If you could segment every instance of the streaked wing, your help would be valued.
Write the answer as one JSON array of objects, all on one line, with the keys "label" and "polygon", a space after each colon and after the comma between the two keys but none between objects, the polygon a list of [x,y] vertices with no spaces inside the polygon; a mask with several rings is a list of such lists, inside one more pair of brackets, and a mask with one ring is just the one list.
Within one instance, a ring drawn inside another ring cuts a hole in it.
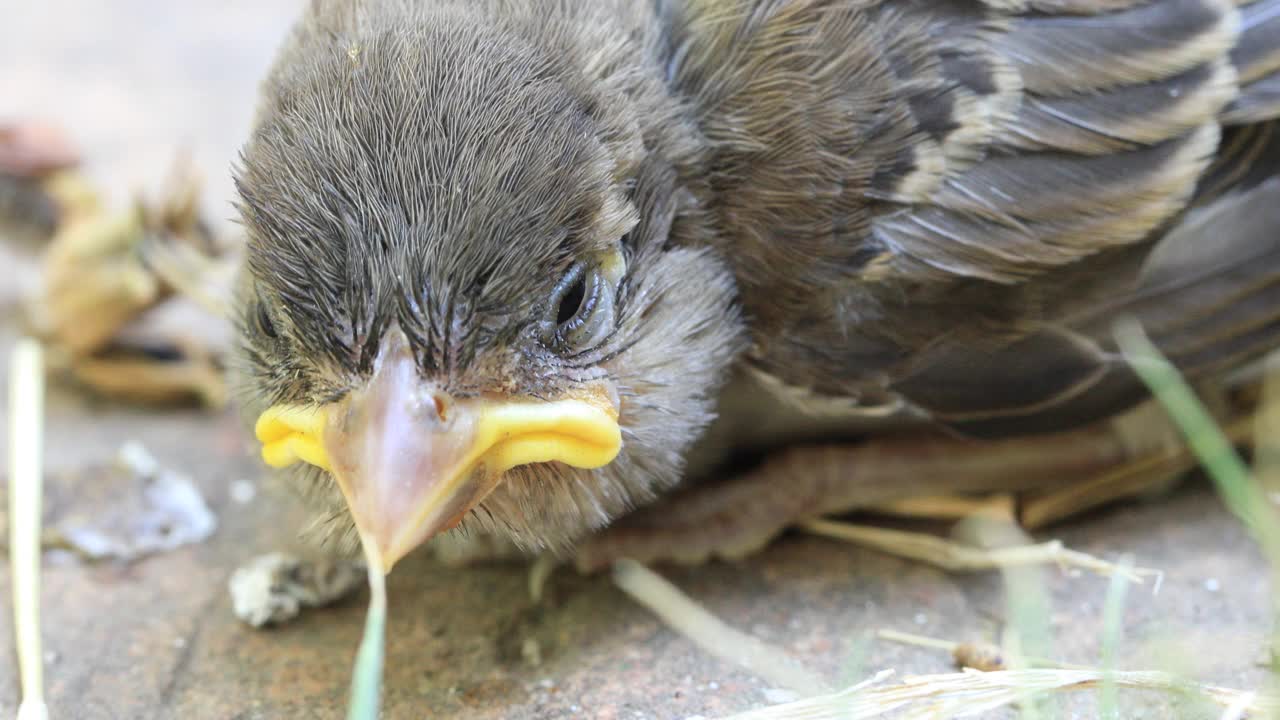
[{"label": "streaked wing", "polygon": [[[983,432],[1047,429],[1082,422],[1136,398],[1141,391],[1108,344],[1108,324],[1120,312],[1143,316],[1191,371],[1214,371],[1249,359],[1280,342],[1280,303],[1270,288],[1280,281],[1280,251],[1275,238],[1235,216],[1246,209],[1275,214],[1274,118],[1280,115],[1280,0],[1038,0],[837,2],[814,0],[759,0],[737,3],[691,0],[678,18],[673,83],[694,100],[714,149],[712,181],[727,254],[734,258],[757,332],[752,363],[785,383],[820,395],[848,397],[867,407],[904,400],[942,420]],[[1178,251],[1210,243],[1213,254]],[[1164,257],[1198,257],[1169,267]]]}]

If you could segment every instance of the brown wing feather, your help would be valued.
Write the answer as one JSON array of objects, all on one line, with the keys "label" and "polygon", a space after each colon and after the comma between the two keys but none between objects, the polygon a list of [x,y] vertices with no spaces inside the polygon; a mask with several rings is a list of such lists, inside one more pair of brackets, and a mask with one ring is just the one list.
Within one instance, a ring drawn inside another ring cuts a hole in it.
[{"label": "brown wing feather", "polygon": [[[1118,371],[1104,332],[1115,312],[1132,312],[1154,323],[1175,307],[1213,309],[1162,334],[1185,363],[1207,371],[1250,358],[1280,337],[1267,310],[1280,260],[1195,281],[1157,302],[1138,276],[1148,254],[1195,203],[1237,201],[1244,177],[1274,204],[1276,189],[1263,180],[1276,172],[1251,161],[1242,169],[1222,159],[1263,157],[1272,143],[1248,125],[1280,115],[1275,83],[1280,56],[1280,0],[1236,4],[1228,0],[990,0],[981,5],[922,0],[851,3],[828,0],[687,1],[675,14],[673,85],[693,101],[712,146],[714,204],[725,250],[734,260],[757,343],[750,362],[787,384],[824,394],[883,401],[886,388],[944,420],[982,430],[1032,429],[1076,423],[1137,397],[1132,377]],[[1259,241],[1251,228],[1231,227],[1241,243]],[[1218,154],[1223,125],[1240,124]],[[1208,171],[1214,187],[1197,189]]]}]

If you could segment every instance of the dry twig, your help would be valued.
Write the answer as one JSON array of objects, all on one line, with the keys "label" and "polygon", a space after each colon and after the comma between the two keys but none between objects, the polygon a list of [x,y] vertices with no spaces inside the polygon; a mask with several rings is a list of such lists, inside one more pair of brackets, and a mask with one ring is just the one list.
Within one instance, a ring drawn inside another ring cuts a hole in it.
[{"label": "dry twig", "polygon": [[[984,671],[1004,670],[1009,669],[1005,661],[1003,652],[998,646],[983,642],[956,642],[903,632],[883,627],[876,634],[878,638],[907,645],[937,649],[950,653],[958,667]],[[1065,663],[1043,658],[1024,657],[1020,659],[1032,667],[1043,668],[1089,670],[1095,669],[1087,666]]]},{"label": "dry twig", "polygon": [[[1117,571],[1117,565],[1085,553],[1068,549],[1058,540],[1032,545],[1011,547],[983,548],[967,545],[933,535],[823,520],[810,520],[799,526],[810,532],[876,549],[893,555],[927,563],[952,572],[982,571],[1016,566],[1051,563],[1084,569],[1106,576]],[[1142,584],[1145,577],[1156,577],[1158,587],[1160,571],[1146,568],[1134,568],[1125,575],[1131,581]]]},{"label": "dry twig", "polygon": [[[1027,698],[1071,691],[1098,689],[1107,677],[1120,688],[1171,692],[1204,696],[1219,705],[1252,714],[1273,713],[1280,709],[1280,699],[1255,693],[1187,682],[1171,674],[1160,672],[1105,672],[1100,670],[1048,669],[989,672],[970,671],[905,678],[901,684],[877,687],[864,683],[839,692],[735,715],[725,720],[867,720],[890,717],[900,720],[928,720],[957,717],[979,717]],[[879,683],[891,673],[883,671],[870,682]]]},{"label": "dry twig", "polygon": [[829,688],[820,678],[789,660],[778,650],[753,637],[729,626],[702,607],[669,582],[635,561],[623,559],[613,565],[613,581],[636,601],[648,608],[674,629],[713,655],[743,667],[775,684],[788,688],[807,696],[827,692]]}]

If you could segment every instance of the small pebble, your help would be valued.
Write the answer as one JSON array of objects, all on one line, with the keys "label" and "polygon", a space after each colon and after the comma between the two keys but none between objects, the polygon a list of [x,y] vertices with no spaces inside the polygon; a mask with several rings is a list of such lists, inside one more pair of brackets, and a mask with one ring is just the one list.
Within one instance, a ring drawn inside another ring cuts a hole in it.
[{"label": "small pebble", "polygon": [[799,699],[799,694],[794,691],[783,688],[768,688],[761,691],[766,701],[772,704],[781,704],[793,702]]},{"label": "small pebble", "polygon": [[49,565],[57,567],[76,566],[80,565],[81,561],[78,555],[71,551],[58,548],[51,548],[45,552],[44,559]]},{"label": "small pebble", "polygon": [[548,678],[545,678],[539,681],[539,686],[545,689],[549,689],[554,687],[554,683],[552,679]]},{"label": "small pebble", "polygon": [[256,498],[257,488],[253,483],[247,480],[241,479],[232,482],[230,486],[230,496],[233,501],[242,505],[252,502]]},{"label": "small pebble", "polygon": [[922,613],[917,613],[914,617],[914,621],[917,625],[922,626],[928,624],[928,618],[926,614]]},{"label": "small pebble", "polygon": [[1204,582],[1204,586],[1207,591],[1215,593],[1219,591],[1221,587],[1219,580],[1215,578],[1209,578]]},{"label": "small pebble", "polygon": [[43,658],[46,665],[52,665],[57,663],[60,658],[59,654],[55,651],[45,651]]},{"label": "small pebble", "polygon": [[132,471],[137,475],[144,478],[151,478],[156,476],[160,469],[158,461],[139,443],[135,441],[126,441],[119,450],[119,459]]},{"label": "small pebble", "polygon": [[283,553],[270,553],[256,558],[234,571],[228,583],[234,613],[241,620],[255,627],[285,622],[297,616],[303,608],[320,607],[330,604],[349,594],[362,585],[366,575],[363,565],[357,561],[336,560],[308,561]]},{"label": "small pebble", "polygon": [[173,644],[174,648],[179,649],[184,649],[187,645],[187,639],[182,637],[178,637],[173,640]]},{"label": "small pebble", "polygon": [[719,690],[719,684],[714,681],[709,682],[707,686],[709,690]]}]

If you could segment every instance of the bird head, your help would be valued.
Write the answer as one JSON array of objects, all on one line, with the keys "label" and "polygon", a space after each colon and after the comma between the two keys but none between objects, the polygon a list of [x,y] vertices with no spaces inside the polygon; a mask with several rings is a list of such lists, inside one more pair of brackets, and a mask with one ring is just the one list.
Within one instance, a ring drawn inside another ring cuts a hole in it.
[{"label": "bird head", "polygon": [[645,150],[645,125],[626,96],[501,28],[447,19],[410,29],[370,30],[348,45],[300,40],[266,85],[266,101],[237,171],[240,212],[250,240],[239,289],[240,386],[266,461],[312,491],[337,528],[376,546],[386,568],[435,534],[458,527],[506,535],[527,549],[565,549],[574,539],[678,482],[684,453],[713,417],[715,393],[742,342],[733,280],[721,258],[678,237],[695,208],[668,157]]}]

